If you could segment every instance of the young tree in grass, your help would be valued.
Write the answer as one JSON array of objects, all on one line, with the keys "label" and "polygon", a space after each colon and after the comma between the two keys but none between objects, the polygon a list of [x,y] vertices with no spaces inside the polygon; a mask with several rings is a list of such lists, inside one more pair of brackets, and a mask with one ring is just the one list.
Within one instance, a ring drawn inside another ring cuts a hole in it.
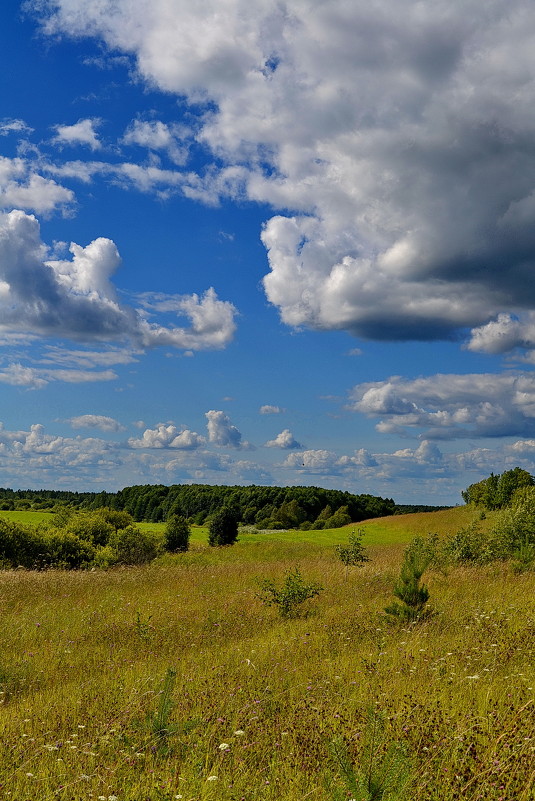
[{"label": "young tree in grass", "polygon": [[421,577],[430,563],[430,558],[419,545],[412,544],[405,552],[399,578],[394,587],[394,594],[399,600],[385,608],[385,612],[393,618],[405,622],[411,622],[424,619],[430,616],[431,610],[426,606],[429,598],[429,591],[425,585],[420,584]]},{"label": "young tree in grass", "polygon": [[229,507],[223,507],[220,511],[215,514],[209,524],[209,546],[220,546],[231,545],[236,542],[238,534],[238,529],[236,515]]},{"label": "young tree in grass", "polygon": [[190,526],[187,520],[184,516],[176,514],[171,514],[167,520],[164,537],[165,550],[174,552],[187,551],[189,547],[190,530]]}]

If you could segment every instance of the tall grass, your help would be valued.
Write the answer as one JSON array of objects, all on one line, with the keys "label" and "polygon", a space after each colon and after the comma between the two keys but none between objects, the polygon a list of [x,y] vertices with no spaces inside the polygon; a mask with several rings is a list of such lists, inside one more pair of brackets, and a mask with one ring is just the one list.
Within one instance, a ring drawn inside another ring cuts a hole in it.
[{"label": "tall grass", "polygon": [[[72,801],[115,797],[120,801],[220,800],[332,801],[337,779],[328,744],[342,741],[356,772],[369,762],[367,731],[370,707],[385,722],[377,755],[378,766],[392,744],[401,746],[412,766],[405,798],[417,801],[530,801],[534,798],[535,724],[533,659],[535,647],[534,574],[515,574],[507,565],[453,569],[448,575],[427,572],[426,579],[436,616],[419,625],[388,625],[383,612],[399,570],[404,546],[369,546],[370,561],[347,576],[332,547],[268,539],[217,550],[196,545],[189,553],[165,558],[161,564],[102,572],[0,572],[3,647],[0,668],[0,799]],[[280,580],[297,566],[307,580],[320,582],[325,589],[314,602],[314,615],[285,621],[257,599],[258,579]]]}]

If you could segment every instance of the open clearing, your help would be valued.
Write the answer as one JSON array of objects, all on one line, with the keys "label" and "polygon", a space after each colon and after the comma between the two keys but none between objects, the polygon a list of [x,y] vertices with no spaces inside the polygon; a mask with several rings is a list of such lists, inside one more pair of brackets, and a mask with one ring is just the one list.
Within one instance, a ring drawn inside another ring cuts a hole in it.
[{"label": "open clearing", "polygon": [[[454,510],[363,522],[370,563],[347,571],[334,554],[334,543],[347,541],[348,530],[242,535],[236,546],[220,549],[206,548],[205,529],[195,529],[188,554],[161,557],[153,566],[92,572],[0,572],[3,633],[0,797],[20,801],[115,798],[119,801],[219,800],[324,801],[350,797],[329,754],[328,742],[343,736],[354,764],[363,768],[362,741],[370,708],[385,720],[385,746],[396,741],[405,749],[412,782],[403,797],[416,801],[532,801],[534,796],[535,730],[533,655],[535,649],[534,574],[515,575],[507,564],[451,570],[447,575],[429,570],[425,578],[436,615],[425,623],[404,628],[386,623],[382,610],[390,601],[405,544],[416,534],[459,529],[465,508]],[[257,599],[259,578],[280,579],[298,565],[304,578],[322,583],[324,591],[309,604],[310,616],[286,621]],[[379,763],[384,754],[381,745],[373,758]]]}]

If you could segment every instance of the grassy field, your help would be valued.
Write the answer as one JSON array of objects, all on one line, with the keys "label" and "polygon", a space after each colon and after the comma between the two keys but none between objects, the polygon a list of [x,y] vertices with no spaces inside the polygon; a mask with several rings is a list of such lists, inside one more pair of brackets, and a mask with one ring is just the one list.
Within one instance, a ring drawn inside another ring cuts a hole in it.
[{"label": "grassy field", "polygon": [[[408,801],[532,801],[535,797],[535,720],[533,659],[535,647],[534,574],[515,575],[506,564],[425,574],[435,615],[425,623],[406,627],[392,626],[384,618],[405,545],[416,533],[455,531],[467,509],[369,521],[363,524],[371,562],[347,572],[335,556],[333,544],[347,539],[348,530],[242,535],[237,545],[217,550],[206,547],[206,529],[194,529],[191,551],[146,567],[90,572],[0,572],[0,597],[2,613],[0,798],[30,801],[101,799],[124,801],[298,801],[351,799],[330,754],[329,743],[343,737],[353,764],[368,772],[363,746],[371,708],[384,720],[384,745],[377,741],[373,759],[379,765],[389,744],[400,743],[411,780],[402,798]],[[297,565],[306,579],[320,582],[325,590],[310,603],[308,617],[284,621],[257,597],[260,578],[281,579]]]}]

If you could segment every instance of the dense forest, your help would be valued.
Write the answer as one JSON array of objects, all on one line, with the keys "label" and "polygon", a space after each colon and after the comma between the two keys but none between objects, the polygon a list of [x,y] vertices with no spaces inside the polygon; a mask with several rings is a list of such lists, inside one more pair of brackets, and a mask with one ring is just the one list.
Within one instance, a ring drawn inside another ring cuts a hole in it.
[{"label": "dense forest", "polygon": [[241,523],[247,525],[263,524],[267,527],[299,527],[308,524],[329,527],[374,517],[390,515],[396,513],[396,505],[393,500],[365,494],[357,495],[342,491],[310,487],[230,486],[195,485],[143,485],[127,487],[116,493],[83,493],[48,490],[15,490],[0,488],[0,509],[46,509],[61,505],[86,509],[105,507],[129,512],[136,521],[160,522],[175,514],[181,515],[200,525],[222,507],[230,508]]}]

